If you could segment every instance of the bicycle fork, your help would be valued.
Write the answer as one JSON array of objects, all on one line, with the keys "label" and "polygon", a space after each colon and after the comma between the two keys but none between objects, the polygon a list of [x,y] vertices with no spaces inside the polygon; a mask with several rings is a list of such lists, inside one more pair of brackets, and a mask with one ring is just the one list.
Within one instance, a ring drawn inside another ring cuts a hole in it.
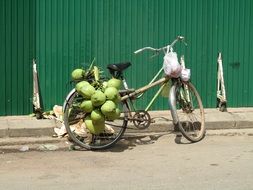
[{"label": "bicycle fork", "polygon": [[178,115],[177,117],[176,110],[176,84],[174,84],[171,88],[170,90],[168,102],[170,107],[171,114],[173,119],[173,123],[176,124],[179,122]]}]

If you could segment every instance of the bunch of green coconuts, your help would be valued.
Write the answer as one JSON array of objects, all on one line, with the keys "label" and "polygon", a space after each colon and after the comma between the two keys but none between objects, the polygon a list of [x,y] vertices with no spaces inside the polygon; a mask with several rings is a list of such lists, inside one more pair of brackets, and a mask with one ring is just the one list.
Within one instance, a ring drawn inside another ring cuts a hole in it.
[{"label": "bunch of green coconuts", "polygon": [[107,81],[103,80],[100,80],[100,70],[95,65],[86,71],[83,69],[75,69],[71,74],[73,80],[78,81],[75,86],[76,90],[81,97],[83,97],[82,102],[78,103],[79,108],[83,110],[86,114],[85,115],[84,122],[86,126],[90,133],[98,135],[104,131],[105,127],[105,120],[108,120],[112,121],[120,117],[120,110],[118,107],[118,103],[120,102],[121,98],[119,94],[119,89],[121,88],[122,82],[120,79],[113,78]]}]

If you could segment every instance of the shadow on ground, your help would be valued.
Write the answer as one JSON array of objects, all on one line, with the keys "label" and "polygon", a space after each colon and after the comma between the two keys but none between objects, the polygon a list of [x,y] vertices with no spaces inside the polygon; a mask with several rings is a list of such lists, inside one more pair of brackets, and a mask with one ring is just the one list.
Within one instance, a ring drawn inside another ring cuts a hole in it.
[{"label": "shadow on ground", "polygon": [[[170,132],[170,133],[157,134],[149,135],[131,136],[126,136],[124,137],[110,148],[103,150],[95,150],[93,151],[100,152],[122,152],[126,150],[131,150],[138,146],[147,145],[153,144],[154,143],[161,137],[165,135],[175,135],[174,143],[183,145],[186,144],[190,144],[192,143],[188,141],[180,134],[175,134],[174,132]],[[79,147],[80,146],[75,146],[72,150],[85,151],[87,150]]]},{"label": "shadow on ground", "polygon": [[[109,149],[104,150],[100,150],[100,152],[122,152],[126,150],[131,150],[138,146],[147,145],[153,144],[154,143],[161,137],[165,135],[171,134],[174,135],[173,131],[172,133],[168,133],[151,135],[142,136],[132,137],[123,138],[112,147]],[[175,135],[175,143],[180,144],[187,144],[190,142],[185,142],[179,135]]]}]

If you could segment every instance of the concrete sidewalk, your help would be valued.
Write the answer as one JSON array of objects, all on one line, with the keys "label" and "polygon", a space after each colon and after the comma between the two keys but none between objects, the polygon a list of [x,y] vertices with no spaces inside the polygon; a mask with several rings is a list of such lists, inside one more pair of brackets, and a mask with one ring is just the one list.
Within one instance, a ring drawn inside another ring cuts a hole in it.
[{"label": "concrete sidewalk", "polygon": [[[9,152],[20,151],[20,147],[29,145],[29,150],[36,150],[43,145],[57,145],[59,150],[68,150],[71,145],[66,138],[58,138],[52,137],[55,135],[54,128],[59,126],[59,122],[53,119],[51,120],[47,119],[37,120],[36,118],[28,116],[7,116],[3,117],[0,117],[0,148],[2,152]],[[223,135],[227,136],[240,135],[248,135],[253,136],[253,108],[229,108],[227,112],[221,112],[216,109],[205,109],[205,115],[207,135]],[[150,114],[154,122],[152,122],[149,128],[142,130],[137,129],[130,122],[125,133],[125,138],[142,138],[156,134],[168,134],[168,132],[172,132],[173,128],[172,119],[169,111],[151,111]]]},{"label": "concrete sidewalk", "polygon": [[[0,118],[0,138],[7,137],[40,137],[44,136],[51,137],[55,134],[54,129],[58,125],[59,127],[59,122],[53,119],[51,120],[47,119],[37,120],[36,118],[28,116],[4,116]],[[236,129],[253,128],[253,108],[228,108],[228,112],[221,112],[216,109],[205,109],[205,114],[206,126],[207,130],[214,129]],[[172,123],[172,119],[169,111],[151,111],[150,114],[154,121],[149,128],[142,132],[159,132],[172,130],[173,126]],[[129,124],[129,125],[131,129],[131,124]],[[140,132],[140,130],[137,131]]]}]

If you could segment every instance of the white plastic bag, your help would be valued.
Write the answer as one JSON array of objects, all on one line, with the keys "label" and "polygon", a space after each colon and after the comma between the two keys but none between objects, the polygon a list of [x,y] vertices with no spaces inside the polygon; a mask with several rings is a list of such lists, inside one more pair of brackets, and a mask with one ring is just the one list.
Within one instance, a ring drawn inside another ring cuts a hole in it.
[{"label": "white plastic bag", "polygon": [[179,77],[181,72],[182,68],[178,61],[178,58],[176,52],[167,52],[164,57],[163,67],[165,74],[171,77],[175,78]]},{"label": "white plastic bag", "polygon": [[180,76],[180,78],[184,81],[188,81],[190,78],[191,74],[190,69],[184,68],[186,69],[182,69]]}]

